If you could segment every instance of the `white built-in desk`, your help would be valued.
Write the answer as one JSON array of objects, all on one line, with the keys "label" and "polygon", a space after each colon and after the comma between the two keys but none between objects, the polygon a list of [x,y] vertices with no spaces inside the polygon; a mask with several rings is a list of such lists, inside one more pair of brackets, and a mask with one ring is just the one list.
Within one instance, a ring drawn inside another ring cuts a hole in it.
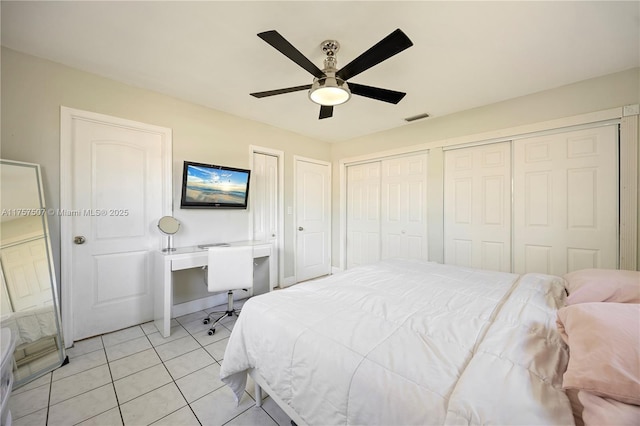
[{"label": "white built-in desk", "polygon": [[[173,297],[173,271],[202,267],[208,264],[208,249],[195,246],[178,248],[169,252],[155,251],[154,256],[154,280],[155,284],[154,295],[154,323],[164,338],[170,336],[170,322],[172,317]],[[253,245],[253,259],[262,258],[270,259],[272,247],[270,243],[262,241],[237,241],[239,242],[224,243],[232,246]],[[271,291],[269,267],[269,262],[262,262],[263,267],[258,269],[254,268],[254,289],[259,288]]]}]

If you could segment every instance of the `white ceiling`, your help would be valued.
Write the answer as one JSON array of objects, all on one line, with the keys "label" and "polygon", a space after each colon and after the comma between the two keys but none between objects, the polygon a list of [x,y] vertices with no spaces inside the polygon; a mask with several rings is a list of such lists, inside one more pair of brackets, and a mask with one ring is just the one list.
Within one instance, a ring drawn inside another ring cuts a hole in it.
[{"label": "white ceiling", "polygon": [[[4,46],[117,80],[322,140],[336,142],[407,124],[403,118],[426,112],[436,117],[635,67],[640,66],[640,2],[582,1],[558,2],[359,1],[343,2],[202,1],[80,2],[13,2],[1,1],[1,39]],[[406,96],[397,106],[354,95],[348,103],[335,108],[333,118],[318,120],[319,107],[309,100],[305,91],[258,99],[251,97],[249,93],[312,83],[313,77],[255,35],[273,28],[322,69],[321,41],[332,38],[339,41],[338,68],[345,65],[398,27],[414,42],[414,46],[353,78],[352,82],[407,92]]]}]

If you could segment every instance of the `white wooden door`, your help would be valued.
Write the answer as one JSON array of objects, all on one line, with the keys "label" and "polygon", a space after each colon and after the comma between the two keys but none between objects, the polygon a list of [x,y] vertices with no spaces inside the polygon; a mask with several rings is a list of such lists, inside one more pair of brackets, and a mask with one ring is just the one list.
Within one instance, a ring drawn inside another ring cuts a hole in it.
[{"label": "white wooden door", "polygon": [[454,265],[509,272],[511,268],[511,172],[510,141],[493,144],[445,151],[444,160],[444,254],[445,263]]},{"label": "white wooden door", "polygon": [[380,213],[381,161],[371,162],[347,167],[347,269],[358,265],[369,264],[380,260]]},{"label": "white wooden door", "polygon": [[331,221],[330,192],[331,178],[330,163],[306,159],[296,158],[295,162],[296,246],[296,281],[298,282],[329,274],[331,270],[330,243]]},{"label": "white wooden door", "polygon": [[416,154],[411,156],[382,160],[381,168],[381,259],[397,257],[428,259],[428,251],[426,203],[427,195],[427,154]]},{"label": "white wooden door", "polygon": [[582,268],[617,268],[618,250],[618,206],[617,125],[562,133],[514,141],[514,246],[514,273],[538,272],[559,275]]},{"label": "white wooden door", "polygon": [[52,304],[53,299],[46,246],[44,237],[35,240],[13,245],[0,250],[0,258],[5,279],[13,310],[17,312]]},{"label": "white wooden door", "polygon": [[151,251],[158,249],[161,238],[157,229],[157,219],[170,212],[167,208],[171,193],[170,136],[169,130],[99,115],[99,121],[73,116],[69,139],[69,149],[71,154],[70,203],[62,206],[74,213],[63,230],[63,243],[68,249],[69,259],[62,259],[62,267],[70,265],[69,286],[64,289],[70,292],[73,330],[73,341],[153,320],[153,289],[151,279]]},{"label": "white wooden door", "polygon": [[13,312],[13,308],[10,302],[9,296],[6,283],[3,272],[0,268],[0,312],[5,313]]},{"label": "white wooden door", "polygon": [[278,196],[279,192],[278,161],[278,157],[266,154],[254,152],[253,156],[252,185],[252,198],[250,202],[252,207],[253,217],[253,239],[271,243],[273,248],[270,258],[270,282],[273,288],[278,282],[278,243],[280,235],[278,224],[278,209],[279,203]]}]

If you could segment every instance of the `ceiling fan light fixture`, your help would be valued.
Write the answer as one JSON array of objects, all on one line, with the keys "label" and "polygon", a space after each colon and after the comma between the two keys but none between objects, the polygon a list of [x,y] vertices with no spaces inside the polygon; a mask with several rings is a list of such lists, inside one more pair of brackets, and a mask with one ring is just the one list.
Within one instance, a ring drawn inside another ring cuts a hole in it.
[{"label": "ceiling fan light fixture", "polygon": [[351,97],[351,93],[346,82],[341,79],[334,76],[329,75],[319,79],[315,79],[309,92],[309,97],[314,103],[325,106],[333,106],[342,104],[348,101]]},{"label": "ceiling fan light fixture", "polygon": [[342,104],[348,101],[352,94],[393,104],[397,104],[407,93],[354,83],[346,84],[351,78],[392,57],[413,45],[410,39],[399,28],[387,36],[342,68],[337,68],[337,54],[341,45],[335,40],[325,40],[321,45],[322,50],[326,55],[324,62],[324,69],[320,69],[280,34],[275,30],[266,31],[257,34],[260,38],[315,77],[312,84],[302,85],[282,89],[251,93],[249,95],[259,98],[305,90],[309,90],[308,96],[311,101],[321,106],[318,119],[322,120],[333,116],[334,106]]}]

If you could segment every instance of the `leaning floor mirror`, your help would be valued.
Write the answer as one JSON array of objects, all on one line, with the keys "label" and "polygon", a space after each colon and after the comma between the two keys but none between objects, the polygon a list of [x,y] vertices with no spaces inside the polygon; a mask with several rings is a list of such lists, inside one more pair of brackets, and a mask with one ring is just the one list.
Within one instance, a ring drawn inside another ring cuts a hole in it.
[{"label": "leaning floor mirror", "polygon": [[14,388],[26,383],[62,365],[67,362],[62,337],[58,292],[52,257],[50,237],[40,169],[40,165],[0,159],[0,207],[2,214],[0,218],[0,279],[1,283],[0,304],[0,325],[4,334],[9,330],[15,344],[13,355],[13,366]]}]

